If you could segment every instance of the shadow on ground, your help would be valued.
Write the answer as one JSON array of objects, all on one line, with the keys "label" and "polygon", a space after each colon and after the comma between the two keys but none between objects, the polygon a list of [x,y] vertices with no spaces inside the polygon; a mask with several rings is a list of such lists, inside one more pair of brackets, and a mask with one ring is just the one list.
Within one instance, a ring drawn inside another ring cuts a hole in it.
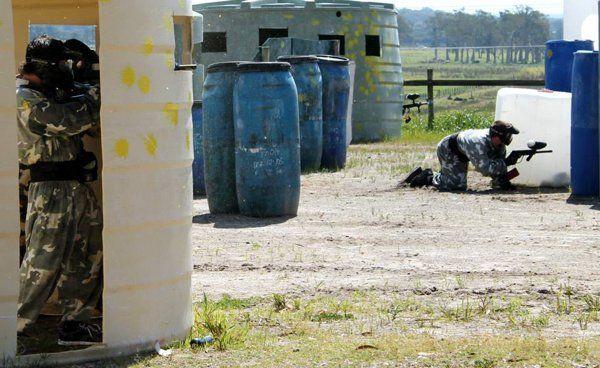
[{"label": "shadow on ground", "polygon": [[589,208],[593,210],[597,210],[600,211],[600,199],[593,197],[576,197],[572,195],[568,198],[567,202],[568,204],[580,206],[590,206]]},{"label": "shadow on ground", "polygon": [[204,214],[202,215],[197,215],[193,217],[193,223],[198,224],[213,224],[214,228],[231,229],[256,228],[261,228],[284,223],[296,216],[275,217],[269,218],[254,218],[238,215],[226,215]]}]

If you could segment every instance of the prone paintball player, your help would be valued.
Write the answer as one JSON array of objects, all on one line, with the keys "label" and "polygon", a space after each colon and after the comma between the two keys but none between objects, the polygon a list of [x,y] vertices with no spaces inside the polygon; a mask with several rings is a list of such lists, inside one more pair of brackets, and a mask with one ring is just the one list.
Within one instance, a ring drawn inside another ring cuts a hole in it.
[{"label": "prone paintball player", "polygon": [[513,135],[519,134],[519,130],[509,123],[497,120],[489,129],[473,130],[468,130],[445,137],[439,143],[437,147],[437,153],[441,168],[440,172],[434,172],[430,169],[415,168],[401,183],[413,187],[431,186],[444,191],[465,191],[467,187],[467,175],[469,161],[473,164],[476,170],[485,176],[492,177],[492,188],[509,190],[514,188],[510,182],[507,167],[515,165],[521,156],[513,155],[506,156],[506,146],[510,145]]},{"label": "prone paintball player", "polygon": [[94,194],[85,183],[97,179],[97,163],[93,154],[84,151],[82,139],[86,133],[99,125],[100,97],[98,87],[78,85],[76,91],[72,66],[78,56],[67,48],[62,41],[44,35],[35,38],[27,47],[26,60],[22,67],[17,81],[18,127],[18,143],[19,163],[30,171],[31,181],[29,187],[25,229],[26,251],[20,270],[20,292],[18,302],[18,330],[21,334],[36,321],[48,298],[56,287],[64,313],[59,328],[59,345],[91,345],[102,342],[102,329],[90,321],[102,292],[102,246],[101,242],[102,214]]}]

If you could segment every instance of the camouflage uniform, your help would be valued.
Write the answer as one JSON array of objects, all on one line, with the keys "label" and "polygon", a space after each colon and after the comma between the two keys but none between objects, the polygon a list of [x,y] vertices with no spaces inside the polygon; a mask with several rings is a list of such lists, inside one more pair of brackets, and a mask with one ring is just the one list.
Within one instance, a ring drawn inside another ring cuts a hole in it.
[{"label": "camouflage uniform", "polygon": [[[34,182],[30,184],[25,232],[27,249],[20,270],[20,292],[18,304],[18,326],[20,331],[34,322],[56,286],[64,313],[63,320],[87,321],[96,306],[102,291],[102,248],[101,244],[102,216],[94,194],[88,186],[75,180]],[[84,96],[73,102],[59,104],[33,89],[18,87],[17,92],[19,135],[18,147],[20,164],[31,165],[37,162],[59,162],[76,160],[83,148],[81,138],[85,132],[99,123],[99,92],[97,88],[89,88]]]},{"label": "camouflage uniform", "polygon": [[[507,173],[507,167],[504,161],[506,155],[506,151],[504,147],[498,148],[493,147],[489,133],[489,129],[484,129],[480,130],[469,130],[459,133],[457,139],[458,150],[463,153],[474,166],[476,170],[483,175],[492,177],[493,181],[493,187],[497,185],[498,178]],[[467,190],[467,180],[468,162],[461,161],[460,157],[452,152],[449,144],[450,136],[446,137],[438,144],[437,151],[438,158],[441,166],[441,171],[434,173],[433,180],[433,185],[441,190],[462,191]]]},{"label": "camouflage uniform", "polygon": [[20,223],[20,236],[19,243],[20,253],[19,266],[24,258],[26,247],[25,227],[26,219],[27,208],[28,198],[28,194],[30,178],[30,171],[24,166],[20,165],[19,170],[19,201]]}]

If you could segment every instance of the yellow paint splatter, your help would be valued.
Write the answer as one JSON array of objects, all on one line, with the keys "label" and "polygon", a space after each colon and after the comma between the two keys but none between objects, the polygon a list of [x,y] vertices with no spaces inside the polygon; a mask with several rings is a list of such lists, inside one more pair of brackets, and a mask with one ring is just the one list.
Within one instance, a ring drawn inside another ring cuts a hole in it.
[{"label": "yellow paint splatter", "polygon": [[173,14],[168,13],[163,16],[163,25],[165,28],[166,29],[172,31],[174,26]]},{"label": "yellow paint splatter", "polygon": [[319,26],[321,24],[320,20],[316,19],[313,19],[311,23],[314,26]]},{"label": "yellow paint splatter", "polygon": [[344,21],[352,21],[354,18],[352,14],[350,13],[345,13],[342,17]]},{"label": "yellow paint splatter", "polygon": [[131,66],[127,66],[127,67],[123,69],[121,73],[121,77],[122,83],[129,87],[133,86],[134,82],[135,84],[136,75],[135,71]]},{"label": "yellow paint splatter", "polygon": [[156,155],[158,144],[157,146],[157,141],[156,137],[152,134],[148,134],[144,139],[144,143],[147,151],[149,155],[154,156]]},{"label": "yellow paint splatter", "polygon": [[294,15],[290,14],[284,14],[283,16],[284,18],[289,20],[294,19]]},{"label": "yellow paint splatter", "polygon": [[22,103],[21,108],[24,110],[29,110],[31,107],[31,103],[30,105],[29,101],[24,100]]},{"label": "yellow paint splatter", "polygon": [[140,90],[143,94],[147,94],[150,92],[151,88],[151,82],[148,76],[141,76],[138,82],[138,86]]},{"label": "yellow paint splatter", "polygon": [[190,151],[191,149],[191,135],[190,131],[187,131],[186,138],[186,147],[187,151]]},{"label": "yellow paint splatter", "polygon": [[179,0],[179,6],[183,9],[185,9],[186,2],[184,1],[186,0]]},{"label": "yellow paint splatter", "polygon": [[149,55],[153,53],[154,49],[154,42],[152,37],[147,37],[144,43],[143,48],[143,52],[145,55]]},{"label": "yellow paint splatter", "polygon": [[114,151],[118,157],[124,159],[128,157],[129,153],[129,144],[127,140],[125,139],[119,139],[115,142]]},{"label": "yellow paint splatter", "polygon": [[177,104],[173,103],[168,103],[163,107],[163,112],[166,117],[173,126],[177,126],[179,122],[179,107]]},{"label": "yellow paint splatter", "polygon": [[165,62],[167,66],[170,70],[173,70],[175,66],[175,62],[173,54],[167,54],[165,57]]}]

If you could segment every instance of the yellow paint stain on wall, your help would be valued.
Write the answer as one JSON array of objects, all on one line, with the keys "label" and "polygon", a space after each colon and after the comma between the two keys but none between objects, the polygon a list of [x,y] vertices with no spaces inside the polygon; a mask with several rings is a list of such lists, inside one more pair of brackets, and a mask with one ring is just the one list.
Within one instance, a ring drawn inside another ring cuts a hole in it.
[{"label": "yellow paint stain on wall", "polygon": [[163,107],[163,112],[165,116],[173,126],[177,126],[179,122],[179,107],[177,104],[173,103],[168,103]]},{"label": "yellow paint stain on wall", "polygon": [[284,14],[283,16],[284,18],[289,20],[294,19],[294,15],[290,14]]},{"label": "yellow paint stain on wall", "polygon": [[165,63],[170,70],[173,70],[175,67],[175,63],[174,56],[171,54],[167,54],[169,55],[165,55]]},{"label": "yellow paint stain on wall", "polygon": [[136,75],[135,71],[131,66],[127,66],[127,67],[123,69],[121,73],[121,77],[122,83],[129,87],[133,86],[134,82],[135,84]]},{"label": "yellow paint stain on wall", "polygon": [[147,153],[152,156],[156,156],[157,148],[158,146],[156,137],[152,134],[148,134],[144,139],[144,143],[146,148]]},{"label": "yellow paint stain on wall", "polygon": [[140,90],[143,94],[147,94],[150,92],[151,88],[151,80],[146,76],[141,76],[138,82],[138,86]]},{"label": "yellow paint stain on wall", "polygon": [[187,151],[190,151],[191,149],[191,135],[190,131],[187,131],[186,137],[186,141],[185,142]]},{"label": "yellow paint stain on wall", "polygon": [[179,6],[183,9],[185,9],[185,0],[179,0]]},{"label": "yellow paint stain on wall", "polygon": [[350,13],[346,13],[342,15],[342,19],[345,21],[352,21],[354,18],[352,14]]},{"label": "yellow paint stain on wall", "polygon": [[168,13],[163,16],[163,25],[165,28],[166,29],[172,31],[174,26],[174,22],[172,13]]},{"label": "yellow paint stain on wall", "polygon": [[144,43],[143,48],[142,50],[145,55],[149,55],[153,53],[154,49],[154,42],[152,37],[147,37]]},{"label": "yellow paint stain on wall", "polygon": [[314,26],[319,26],[321,24],[320,20],[316,19],[313,19],[311,23]]},{"label": "yellow paint stain on wall", "polygon": [[114,151],[118,157],[124,159],[128,157],[129,153],[129,144],[127,140],[125,139],[118,139],[115,143],[114,147]]}]

